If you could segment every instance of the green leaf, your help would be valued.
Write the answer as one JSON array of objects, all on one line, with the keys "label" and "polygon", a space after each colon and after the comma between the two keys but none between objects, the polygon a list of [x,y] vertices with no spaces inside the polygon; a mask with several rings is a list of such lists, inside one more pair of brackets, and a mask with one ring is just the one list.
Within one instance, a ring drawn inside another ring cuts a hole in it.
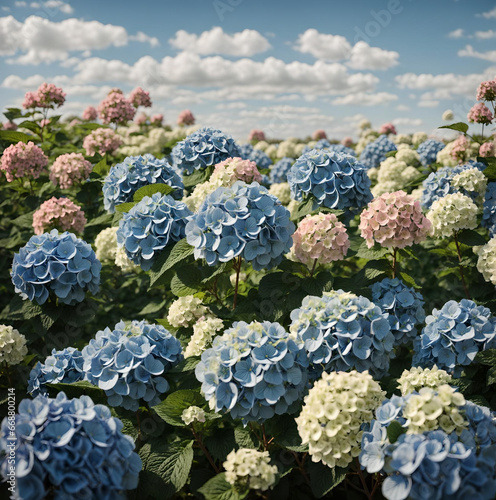
[{"label": "green leaf", "polygon": [[309,474],[312,492],[316,498],[321,498],[338,485],[345,479],[348,469],[339,467],[330,468],[320,462],[316,462],[308,461],[306,467]]},{"label": "green leaf", "polygon": [[195,248],[188,244],[186,238],[184,238],[179,241],[172,247],[166,247],[159,255],[153,265],[150,272],[150,286],[153,286],[156,281],[167,271],[183,260],[192,255]]},{"label": "green leaf", "polygon": [[95,404],[107,404],[107,398],[105,391],[87,381],[80,381],[72,383],[50,383],[45,385],[59,392],[64,392],[68,398],[78,398],[83,395],[89,396]]},{"label": "green leaf", "polygon": [[478,246],[487,244],[486,239],[477,232],[469,229],[464,230],[457,233],[457,238],[459,242],[469,246]]},{"label": "green leaf", "polygon": [[204,495],[207,500],[243,500],[248,494],[250,490],[238,491],[233,486],[225,480],[225,473],[219,473],[197,490]]},{"label": "green leaf", "polygon": [[91,131],[94,130],[101,128],[109,128],[109,126],[97,123],[82,123],[77,125],[78,128]]},{"label": "green leaf", "polygon": [[170,288],[172,293],[178,297],[183,297],[195,294],[198,290],[197,286],[193,287],[184,282],[178,274],[176,274],[171,278]]},{"label": "green leaf", "polygon": [[380,246],[381,245],[375,244],[372,248],[368,248],[366,241],[363,242],[357,252],[357,257],[367,259],[367,260],[372,259],[380,259],[391,253],[388,249]]},{"label": "green leaf", "polygon": [[387,429],[387,436],[389,440],[392,444],[396,442],[399,437],[403,434],[406,433],[406,429],[397,421],[393,420],[389,425]]},{"label": "green leaf", "polygon": [[492,182],[496,182],[496,158],[492,157],[487,157],[489,158],[477,158],[477,161],[479,161],[487,165],[487,167],[483,172],[483,174],[487,177],[488,181]]},{"label": "green leaf", "polygon": [[144,186],[140,188],[134,193],[133,197],[133,201],[137,202],[141,201],[144,197],[148,196],[151,197],[155,193],[161,193],[165,195],[171,194],[175,190],[170,186],[166,184],[158,183],[156,184],[152,184]]},{"label": "green leaf", "polygon": [[484,365],[492,366],[496,366],[496,349],[492,348],[494,349],[488,349],[484,351],[479,352],[476,356],[474,361],[475,361]]},{"label": "green leaf", "polygon": [[386,153],[385,154],[386,157],[395,157],[398,151],[396,150],[392,151],[390,151]]},{"label": "green leaf", "polygon": [[106,176],[109,171],[109,166],[107,163],[106,158],[104,158],[94,165],[91,174],[90,178],[97,178],[101,177]]},{"label": "green leaf", "polygon": [[113,214],[103,214],[93,219],[85,225],[85,227],[104,226],[110,226],[112,222],[113,218]]},{"label": "green leaf", "polygon": [[314,207],[313,209],[314,201],[312,198],[308,198],[308,199],[300,202],[294,212],[294,219],[299,219],[307,215],[312,213],[314,209]]},{"label": "green leaf", "polygon": [[190,175],[183,175],[183,183],[184,187],[188,188],[196,186],[196,185],[207,181],[210,177],[214,169],[214,166],[208,166],[202,170],[196,170]]},{"label": "green leaf", "polygon": [[15,143],[22,142],[26,143],[30,141],[39,142],[39,138],[20,132],[8,130],[0,130],[0,140],[9,141],[7,142]]},{"label": "green leaf", "polygon": [[258,449],[259,445],[258,440],[257,441],[247,426],[245,429],[244,427],[236,427],[234,430],[234,435],[236,444],[241,448]]},{"label": "green leaf", "polygon": [[116,211],[121,213],[125,213],[129,212],[131,208],[135,206],[137,204],[134,202],[126,202],[128,203],[123,203],[115,206]]},{"label": "green leaf", "polygon": [[411,276],[406,273],[402,272],[400,272],[400,276],[406,285],[419,289],[421,288],[415,281]]},{"label": "green leaf", "polygon": [[458,131],[463,133],[467,132],[469,128],[468,124],[467,124],[463,122],[458,122],[453,124],[437,127],[443,129],[448,129]]},{"label": "green leaf", "polygon": [[19,227],[24,228],[30,228],[32,231],[33,225],[33,217],[34,211],[22,215],[13,220],[12,223],[13,224]]},{"label": "green leaf", "polygon": [[[168,373],[183,373],[191,371],[195,369],[197,365],[200,361],[200,357],[195,356],[191,356],[186,358],[173,368],[168,370]],[[160,319],[155,321],[160,322]]]},{"label": "green leaf", "polygon": [[213,433],[204,439],[204,444],[215,460],[222,462],[226,460],[228,454],[235,448],[236,444],[233,428],[216,428]]},{"label": "green leaf", "polygon": [[369,280],[373,280],[382,275],[390,271],[391,267],[388,260],[382,259],[384,260],[371,260],[367,263],[363,269],[365,274],[365,277]]},{"label": "green leaf", "polygon": [[153,409],[162,419],[170,425],[184,427],[185,425],[181,418],[183,411],[191,406],[197,406],[201,407],[205,405],[205,399],[201,396],[199,392],[187,389],[188,390],[180,390],[172,393],[162,402],[158,405],[154,406]]},{"label": "green leaf", "polygon": [[23,114],[21,109],[17,108],[7,108],[7,111],[3,113],[6,118],[10,121],[13,121],[14,119],[23,117]]},{"label": "green leaf", "polygon": [[37,123],[33,121],[25,120],[18,125],[19,128],[24,128],[32,131],[36,133],[39,133],[40,131],[40,127]]},{"label": "green leaf", "polygon": [[492,367],[489,371],[488,369],[487,378],[487,384],[490,385],[496,384],[496,367]]}]

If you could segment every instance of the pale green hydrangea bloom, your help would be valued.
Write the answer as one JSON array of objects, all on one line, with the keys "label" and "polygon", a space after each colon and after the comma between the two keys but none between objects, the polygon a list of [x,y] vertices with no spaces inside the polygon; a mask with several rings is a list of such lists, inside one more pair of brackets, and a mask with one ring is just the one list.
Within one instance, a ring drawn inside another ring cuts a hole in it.
[{"label": "pale green hydrangea bloom", "polygon": [[478,256],[477,268],[487,282],[491,282],[492,284],[496,286],[496,235],[485,245],[476,247],[472,247],[474,251]]},{"label": "pale green hydrangea bloom", "polygon": [[169,324],[176,328],[183,327],[188,327],[194,324],[198,319],[211,314],[209,308],[204,305],[200,299],[192,295],[189,296],[181,297],[172,303],[169,309],[167,320]]},{"label": "pale green hydrangea bloom", "polygon": [[194,422],[205,422],[206,418],[205,411],[197,406],[191,406],[182,411],[181,418],[184,423],[188,425]]},{"label": "pale green hydrangea bloom", "polygon": [[442,385],[451,383],[452,377],[444,370],[438,369],[436,365],[431,368],[412,367],[410,370],[404,370],[401,376],[398,380],[398,386],[403,396],[426,387],[436,390]]},{"label": "pale green hydrangea bloom", "polygon": [[193,334],[184,352],[184,356],[187,358],[193,356],[199,356],[211,345],[213,338],[217,332],[223,329],[223,321],[220,319],[212,316],[208,316],[199,319],[193,326]]},{"label": "pale green hydrangea bloom", "polygon": [[277,466],[270,464],[270,457],[267,451],[261,452],[257,450],[240,448],[239,450],[234,450],[228,455],[226,460],[223,465],[226,472],[226,479],[229,484],[247,487],[253,489],[265,491],[272,487],[276,483]]},{"label": "pale green hydrangea bloom", "polygon": [[482,204],[487,186],[487,177],[479,170],[475,168],[471,169],[465,170],[454,176],[451,183],[454,188],[464,190],[471,193],[477,193],[477,202]]},{"label": "pale green hydrangea bloom", "polygon": [[26,340],[25,336],[11,326],[4,325],[0,325],[0,363],[5,362],[9,365],[14,365],[19,364],[27,353]]}]

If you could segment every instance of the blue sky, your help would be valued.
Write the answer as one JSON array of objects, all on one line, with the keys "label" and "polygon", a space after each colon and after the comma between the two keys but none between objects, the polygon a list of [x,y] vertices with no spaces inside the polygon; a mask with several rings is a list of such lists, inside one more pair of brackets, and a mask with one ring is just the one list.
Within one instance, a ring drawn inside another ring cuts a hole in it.
[{"label": "blue sky", "polygon": [[450,107],[462,121],[473,103],[478,82],[496,77],[496,1],[453,0],[305,1],[222,0],[152,1],[43,0],[39,2],[3,0],[0,10],[0,107],[20,105],[25,91],[35,89],[44,81],[51,81],[63,87],[68,95],[62,113],[79,113],[89,104],[97,105],[111,87],[119,86],[126,92],[139,85],[149,91],[154,105],[151,111],[164,113],[167,123],[173,124],[181,109],[191,109],[200,124],[218,127],[243,140],[252,128],[262,128],[269,137],[306,136],[319,127],[325,129],[329,137],[338,138],[353,134],[359,121],[366,116],[376,126],[392,120],[399,132],[432,131],[440,125],[442,112]]}]

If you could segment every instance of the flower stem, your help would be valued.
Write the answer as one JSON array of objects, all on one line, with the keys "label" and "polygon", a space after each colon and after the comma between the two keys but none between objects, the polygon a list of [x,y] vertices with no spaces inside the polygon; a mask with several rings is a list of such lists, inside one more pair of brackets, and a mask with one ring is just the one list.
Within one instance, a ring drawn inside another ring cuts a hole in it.
[{"label": "flower stem", "polygon": [[310,277],[313,277],[316,267],[318,260],[318,258],[315,258],[313,264],[313,266],[310,273]]},{"label": "flower stem", "polygon": [[365,478],[362,471],[359,462],[358,464],[358,459],[355,459],[355,464],[357,468],[356,469],[362,485],[363,490],[368,500],[372,500],[372,495],[369,490],[365,480]]},{"label": "flower stem", "polygon": [[261,425],[262,432],[263,442],[264,451],[267,451],[269,442],[268,441],[266,434],[265,426],[263,422]]},{"label": "flower stem", "polygon": [[234,294],[233,305],[233,310],[236,309],[238,293],[239,281],[239,277],[241,269],[242,262],[242,258],[240,255],[235,261],[234,265],[236,272],[236,277]]},{"label": "flower stem", "polygon": [[397,249],[395,246],[393,249],[393,253],[392,274],[392,278],[395,279],[396,275],[397,256]]},{"label": "flower stem", "polygon": [[470,299],[470,295],[463,271],[463,267],[461,263],[462,261],[461,255],[460,248],[457,236],[457,232],[455,230],[454,235],[454,239],[457,251],[458,259],[459,263],[459,267],[461,278],[461,279],[465,293],[467,299]]},{"label": "flower stem", "polygon": [[219,468],[215,463],[211,455],[205,446],[202,440],[200,435],[195,431],[193,424],[190,424],[190,427],[197,443],[216,473],[216,474],[220,473],[220,469]]}]

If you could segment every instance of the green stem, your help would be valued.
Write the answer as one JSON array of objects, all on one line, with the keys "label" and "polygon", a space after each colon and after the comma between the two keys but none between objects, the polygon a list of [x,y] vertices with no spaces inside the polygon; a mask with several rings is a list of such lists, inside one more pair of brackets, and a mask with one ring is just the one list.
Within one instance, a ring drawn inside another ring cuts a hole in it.
[{"label": "green stem", "polygon": [[358,462],[358,459],[355,459],[355,464],[357,469],[356,469],[362,485],[362,487],[366,496],[368,500],[372,500],[372,496],[370,492],[366,483],[365,478]]},{"label": "green stem", "polygon": [[454,239],[457,251],[458,259],[459,263],[459,267],[461,278],[461,279],[465,293],[467,299],[470,299],[470,295],[468,287],[465,278],[463,270],[463,267],[461,263],[462,261],[460,248],[457,236],[457,232],[455,230],[454,235]]},{"label": "green stem", "polygon": [[220,469],[219,468],[215,463],[211,455],[205,446],[200,435],[195,431],[193,424],[190,424],[190,427],[197,443],[216,473],[216,474],[220,473]]},{"label": "green stem", "polygon": [[393,253],[392,274],[392,278],[395,279],[396,275],[397,256],[397,249],[395,246],[393,249]]},{"label": "green stem", "polygon": [[236,309],[238,293],[239,283],[239,278],[242,262],[242,258],[240,255],[235,261],[234,265],[236,272],[236,277],[234,294],[233,305],[233,310]]},{"label": "green stem", "polygon": [[319,258],[315,258],[313,264],[313,266],[310,273],[310,277],[313,277],[316,267],[318,259]]}]

